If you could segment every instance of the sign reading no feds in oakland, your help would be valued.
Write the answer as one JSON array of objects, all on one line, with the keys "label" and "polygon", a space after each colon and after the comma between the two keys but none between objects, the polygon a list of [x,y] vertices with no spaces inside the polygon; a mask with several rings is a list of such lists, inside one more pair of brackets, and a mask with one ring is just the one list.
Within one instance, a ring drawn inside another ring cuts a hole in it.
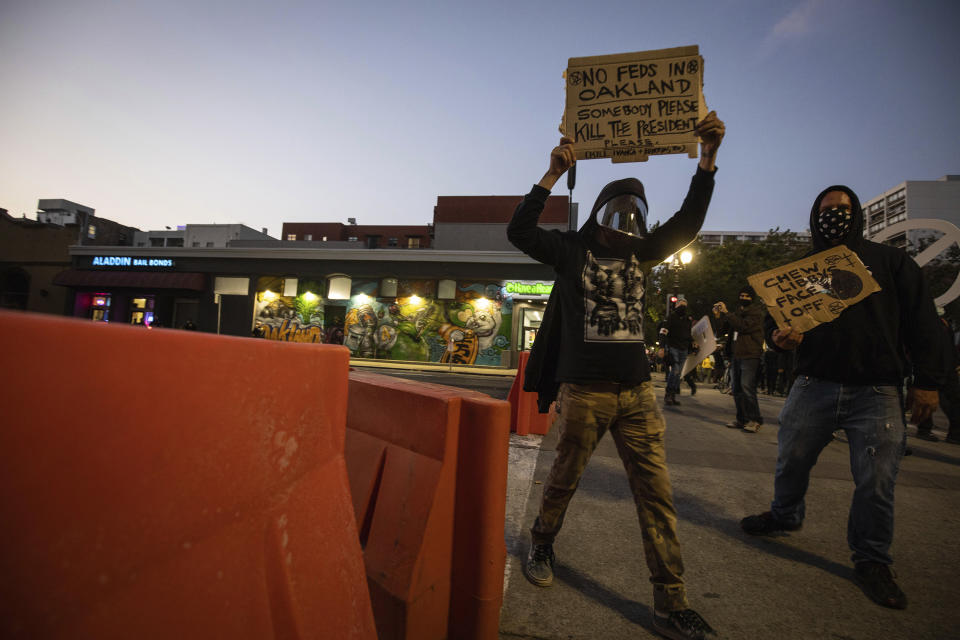
[{"label": "sign reading no feds in oakland", "polygon": [[646,161],[649,155],[684,153],[693,158],[698,156],[698,141],[693,132],[694,125],[708,114],[702,92],[703,80],[703,61],[697,45],[685,47],[592,57],[570,58],[566,74],[566,106],[561,130],[573,140],[577,159],[609,158],[614,162]]}]

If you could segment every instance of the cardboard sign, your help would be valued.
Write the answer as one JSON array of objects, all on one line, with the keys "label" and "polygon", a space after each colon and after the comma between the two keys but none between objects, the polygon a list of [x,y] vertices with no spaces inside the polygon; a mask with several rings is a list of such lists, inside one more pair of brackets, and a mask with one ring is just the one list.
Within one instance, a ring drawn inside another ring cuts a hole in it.
[{"label": "cardboard sign", "polygon": [[779,328],[786,330],[791,327],[803,332],[835,319],[846,309],[881,289],[856,253],[844,245],[839,245],[809,257],[748,277],[748,281],[764,302]]},{"label": "cardboard sign", "polygon": [[690,354],[685,361],[681,373],[681,378],[684,377],[710,355],[714,352],[717,346],[716,339],[709,320],[707,316],[703,316],[699,321],[692,326],[691,331],[691,336],[698,349]]},{"label": "cardboard sign", "polygon": [[649,155],[684,153],[693,158],[698,156],[698,140],[692,132],[694,127],[708,112],[702,95],[703,75],[703,61],[697,45],[686,47],[592,57],[570,58],[566,74],[566,105],[562,127],[564,134],[573,139],[577,159],[609,158],[614,162],[646,161]]}]

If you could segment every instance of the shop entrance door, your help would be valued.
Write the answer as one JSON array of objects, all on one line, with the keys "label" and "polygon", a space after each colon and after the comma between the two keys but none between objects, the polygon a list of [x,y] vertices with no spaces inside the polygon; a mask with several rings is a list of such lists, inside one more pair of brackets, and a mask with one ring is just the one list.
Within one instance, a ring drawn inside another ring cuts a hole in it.
[{"label": "shop entrance door", "polygon": [[251,337],[253,317],[253,305],[251,297],[246,295],[228,295],[220,294],[220,308],[219,333],[225,335],[244,336]]},{"label": "shop entrance door", "polygon": [[521,343],[517,347],[522,351],[529,351],[532,347],[534,341],[541,325],[543,313],[541,309],[524,308],[520,334]]}]

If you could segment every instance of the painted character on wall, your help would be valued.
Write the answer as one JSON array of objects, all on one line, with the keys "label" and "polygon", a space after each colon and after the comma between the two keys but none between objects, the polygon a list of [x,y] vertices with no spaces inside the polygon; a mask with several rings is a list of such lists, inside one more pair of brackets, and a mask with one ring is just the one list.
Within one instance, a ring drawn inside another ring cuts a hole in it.
[{"label": "painted character on wall", "polygon": [[376,346],[375,337],[378,321],[377,315],[368,303],[351,309],[346,316],[344,328],[344,343],[354,356],[365,358],[374,358],[376,354]]}]

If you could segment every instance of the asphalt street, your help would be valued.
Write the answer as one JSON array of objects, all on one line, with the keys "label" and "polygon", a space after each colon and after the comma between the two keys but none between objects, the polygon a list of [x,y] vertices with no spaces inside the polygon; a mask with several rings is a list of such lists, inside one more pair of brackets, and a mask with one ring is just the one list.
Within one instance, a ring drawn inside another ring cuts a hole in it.
[{"label": "asphalt street", "polygon": [[[853,490],[847,444],[836,440],[824,450],[812,474],[807,500],[807,517],[802,530],[774,538],[754,538],[741,533],[739,519],[770,508],[777,447],[777,415],[784,399],[760,396],[765,425],[757,435],[723,427],[733,414],[733,397],[703,386],[694,398],[684,389],[680,406],[665,408],[667,456],[672,478],[690,602],[726,639],[757,638],[856,640],[908,638],[938,640],[960,637],[960,545],[960,446],[917,440],[909,427],[908,445],[914,453],[902,460],[896,494],[896,532],[892,549],[898,581],[910,600],[905,611],[888,610],[869,601],[856,586],[846,540],[847,515]],[[555,640],[652,638],[652,597],[633,500],[612,437],[602,440],[584,474],[555,545],[557,560],[554,585],[539,589],[525,580],[520,567],[529,542],[528,528],[537,514],[542,486],[554,457],[556,429],[545,436],[513,436],[511,440],[505,533],[508,557],[500,630],[502,640],[531,639]],[[505,399],[512,378],[467,380],[456,374],[438,374],[442,377],[422,381],[468,387]],[[947,419],[938,411],[934,433],[944,436]],[[663,398],[663,375],[655,373],[658,398]]]}]

